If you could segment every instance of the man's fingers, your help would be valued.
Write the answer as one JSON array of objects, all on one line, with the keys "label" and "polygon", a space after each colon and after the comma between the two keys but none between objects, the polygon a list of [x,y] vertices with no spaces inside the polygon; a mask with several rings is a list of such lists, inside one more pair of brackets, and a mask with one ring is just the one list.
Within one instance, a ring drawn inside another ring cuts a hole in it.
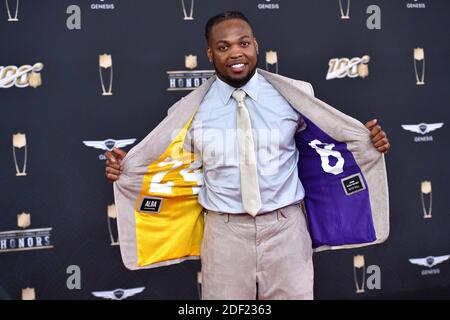
[{"label": "man's fingers", "polygon": [[111,167],[118,170],[123,170],[123,166],[119,163],[114,163],[109,160],[106,160],[106,167]]},{"label": "man's fingers", "polygon": [[121,160],[125,157],[127,153],[124,151],[118,148],[115,147],[111,150],[118,156],[117,158]]},{"label": "man's fingers", "polygon": [[377,125],[371,129],[371,136],[374,137],[379,133],[382,131],[381,128],[381,126]]},{"label": "man's fingers", "polygon": [[371,128],[377,124],[377,119],[374,119],[369,121],[364,125],[370,130],[371,130]]},{"label": "man's fingers", "polygon": [[387,137],[385,132],[384,131],[380,131],[379,133],[374,136],[373,135],[372,141],[375,143],[382,139],[386,138]]},{"label": "man's fingers", "polygon": [[112,151],[108,151],[104,153],[105,157],[107,158],[105,164],[105,175],[108,181],[113,182],[114,182],[119,179],[119,177],[123,170],[123,164],[122,166],[121,161],[127,153],[117,148],[113,148],[113,150]]},{"label": "man's fingers", "polygon": [[118,148],[113,148],[112,151],[108,151],[104,153],[105,157],[113,163],[121,162],[121,160],[125,157],[127,153],[124,151]]},{"label": "man's fingers", "polygon": [[106,166],[105,171],[107,174],[110,173],[114,175],[118,175],[117,176],[121,174],[121,173],[120,169],[116,169],[111,167],[107,167]]},{"label": "man's fingers", "polygon": [[111,182],[115,182],[119,177],[119,176],[109,173],[106,173],[106,178]]},{"label": "man's fingers", "polygon": [[111,162],[114,163],[118,162],[115,155],[110,151],[108,151],[104,153],[105,157]]},{"label": "man's fingers", "polygon": [[386,145],[387,147],[388,143],[388,139],[386,138],[382,138],[381,140],[377,141],[374,145],[376,148],[381,147]]},{"label": "man's fingers", "polygon": [[388,151],[390,147],[390,144],[388,143],[382,146],[377,148],[378,151],[384,154],[386,154]]}]

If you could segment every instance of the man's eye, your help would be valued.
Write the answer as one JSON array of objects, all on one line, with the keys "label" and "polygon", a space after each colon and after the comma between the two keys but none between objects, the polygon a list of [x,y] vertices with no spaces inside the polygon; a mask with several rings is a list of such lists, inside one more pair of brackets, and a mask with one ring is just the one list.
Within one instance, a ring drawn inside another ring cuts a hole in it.
[{"label": "man's eye", "polygon": [[249,42],[242,42],[241,45],[245,47],[249,46]]},{"label": "man's eye", "polygon": [[228,48],[225,46],[221,46],[217,48],[219,49],[217,50],[222,51],[224,51]]}]

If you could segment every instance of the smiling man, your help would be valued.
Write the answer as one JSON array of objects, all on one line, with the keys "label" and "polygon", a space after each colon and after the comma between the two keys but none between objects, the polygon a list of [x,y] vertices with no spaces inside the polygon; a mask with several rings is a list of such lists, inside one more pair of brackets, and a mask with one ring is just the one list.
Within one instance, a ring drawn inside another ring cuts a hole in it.
[{"label": "smiling man", "polygon": [[[118,148],[106,153],[106,178],[114,182],[122,253],[125,264],[131,269],[146,268],[176,263],[197,256],[201,240],[202,299],[313,299],[313,251],[355,247],[383,242],[388,234],[386,175],[383,154],[389,150],[388,138],[374,119],[364,125],[315,98],[310,83],[287,78],[258,69],[258,46],[250,23],[242,13],[233,11],[214,16],[206,23],[205,34],[208,45],[207,54],[216,71],[216,76],[170,108],[168,117],[139,144],[127,154]],[[164,254],[150,257],[144,252],[160,250],[165,247]],[[145,209],[145,199],[154,199],[155,208]],[[174,152],[180,143],[184,151]],[[205,216],[205,225],[198,221]],[[150,217],[145,211],[156,212]]]},{"label": "smiling man", "polygon": [[227,15],[223,15],[222,22],[220,16],[216,19],[213,18],[209,20],[206,26],[205,35],[208,45],[207,54],[209,59],[213,64],[215,68],[217,76],[223,81],[237,88],[244,85],[253,77],[256,72],[258,53],[258,44],[253,35],[252,30],[248,21],[241,19],[225,19],[233,15],[232,14]]}]

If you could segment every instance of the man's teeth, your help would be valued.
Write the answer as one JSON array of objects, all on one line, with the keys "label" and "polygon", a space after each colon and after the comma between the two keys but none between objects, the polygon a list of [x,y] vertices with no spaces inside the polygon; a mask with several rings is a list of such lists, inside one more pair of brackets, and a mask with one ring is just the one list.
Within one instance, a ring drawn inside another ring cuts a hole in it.
[{"label": "man's teeth", "polygon": [[232,68],[240,68],[244,66],[244,64],[240,63],[242,64],[236,64],[232,65]]}]

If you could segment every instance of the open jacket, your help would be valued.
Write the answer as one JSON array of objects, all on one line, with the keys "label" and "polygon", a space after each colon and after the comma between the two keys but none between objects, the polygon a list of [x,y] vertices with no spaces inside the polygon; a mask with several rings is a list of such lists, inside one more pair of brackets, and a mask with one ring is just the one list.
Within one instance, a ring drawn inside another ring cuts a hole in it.
[{"label": "open jacket", "polygon": [[[299,154],[298,173],[305,190],[305,203],[307,220],[314,251],[359,247],[383,242],[387,239],[389,231],[388,187],[384,157],[372,144],[369,130],[361,123],[314,97],[309,83],[288,78],[259,69],[259,73],[276,88],[279,92],[302,117],[304,122],[295,139]],[[203,229],[203,208],[198,202],[198,192],[203,183],[201,160],[183,148],[183,142],[192,119],[215,78],[211,77],[208,81],[172,106],[169,110],[167,117],[138,144],[130,150],[123,160],[124,169],[119,179],[114,184],[114,189],[121,254],[125,266],[131,270],[163,266],[199,258]]]}]

